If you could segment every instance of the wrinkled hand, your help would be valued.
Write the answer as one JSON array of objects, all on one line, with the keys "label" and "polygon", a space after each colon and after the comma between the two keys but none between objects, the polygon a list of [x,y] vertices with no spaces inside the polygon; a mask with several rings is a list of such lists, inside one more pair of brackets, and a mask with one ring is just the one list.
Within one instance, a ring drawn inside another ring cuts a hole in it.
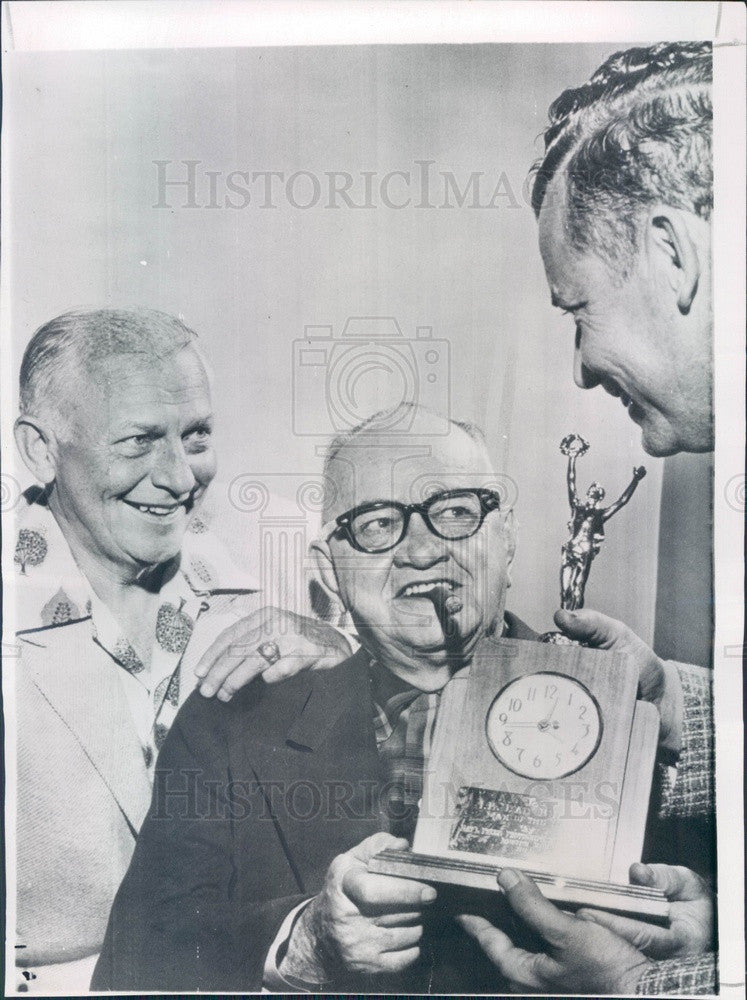
[{"label": "wrinkled hand", "polygon": [[323,982],[332,979],[342,970],[370,974],[399,972],[414,963],[419,955],[419,942],[422,935],[422,909],[436,898],[435,889],[419,882],[368,872],[367,863],[374,855],[387,848],[404,849],[408,842],[385,833],[379,833],[367,838],[354,848],[334,859],[329,868],[322,890],[303,911],[294,928],[280,971],[310,982]]},{"label": "wrinkled hand", "polygon": [[[328,624],[273,607],[264,607],[224,630],[202,656],[195,669],[196,676],[203,679],[199,686],[200,693],[209,698],[216,693],[220,700],[229,701],[236,692],[259,675],[268,683],[276,682],[306,669],[323,669],[335,666],[349,656],[352,651],[346,638]],[[270,641],[276,642],[281,659],[270,665],[257,651],[257,646]]]},{"label": "wrinkled hand", "polygon": [[581,909],[577,915],[614,931],[652,959],[666,959],[680,956],[702,954],[714,949],[714,903],[712,894],[704,881],[692,870],[679,866],[633,864],[630,870],[630,883],[660,888],[671,902],[669,926],[663,927],[593,909]]},{"label": "wrinkled hand", "polygon": [[636,983],[650,965],[649,960],[626,940],[605,927],[563,912],[545,898],[529,877],[511,869],[503,869],[498,878],[512,909],[546,943],[546,951],[535,953],[516,947],[508,936],[480,915],[464,914],[457,917],[460,924],[474,938],[500,971],[515,987],[549,993],[617,993],[634,996]]},{"label": "wrinkled hand", "polygon": [[619,651],[631,657],[639,668],[639,697],[654,704],[661,713],[660,743],[679,751],[679,734],[677,730],[677,699],[682,696],[679,677],[675,664],[664,662],[624,623],[590,609],[570,611],[560,609],[554,615],[555,623],[565,634],[594,648]]}]

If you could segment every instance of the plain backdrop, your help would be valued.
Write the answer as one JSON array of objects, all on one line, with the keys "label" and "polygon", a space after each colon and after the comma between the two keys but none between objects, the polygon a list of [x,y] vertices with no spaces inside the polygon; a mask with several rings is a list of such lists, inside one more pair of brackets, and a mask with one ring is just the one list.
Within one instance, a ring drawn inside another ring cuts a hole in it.
[{"label": "plain backdrop", "polygon": [[[579,486],[601,481],[611,502],[628,483],[634,464],[649,470],[630,505],[609,522],[606,541],[592,571],[586,603],[626,621],[664,654],[704,663],[710,654],[710,475],[707,460],[689,456],[667,464],[664,509],[660,511],[665,463],[642,453],[639,431],[618,403],[600,391],[582,393],[571,382],[573,323],[552,309],[537,246],[536,224],[526,198],[526,174],[541,150],[548,105],[565,87],[579,85],[618,45],[510,45],[359,47],[12,54],[5,64],[12,250],[12,346],[5,356],[16,372],[24,346],[38,325],[71,307],[143,304],[176,313],[197,331],[213,367],[220,476],[215,498],[232,500],[259,573],[294,572],[314,527],[314,504],[301,499],[318,483],[322,448],[337,425],[396,400],[403,387],[442,411],[480,423],[515,504],[521,531],[509,607],[539,629],[549,628],[558,599],[558,569],[568,513],[560,438],[574,430],[591,441],[591,452],[579,462]],[[253,200],[242,208],[226,207],[228,175],[234,172],[278,172],[269,208],[262,181],[247,183]],[[328,173],[351,175],[350,197],[359,205],[370,182],[374,207],[350,208],[339,195],[329,207]],[[358,350],[340,339],[350,317],[377,317]],[[159,188],[159,176],[181,181],[194,168],[195,196],[188,205],[187,188]],[[417,161],[428,161],[432,190],[424,199]],[[461,208],[453,188],[446,198],[444,173],[466,194]],[[405,173],[391,176],[389,206],[380,192],[385,174]],[[258,482],[272,498],[256,502]],[[479,174],[479,196],[465,186]],[[289,192],[284,182],[300,171]]]}]

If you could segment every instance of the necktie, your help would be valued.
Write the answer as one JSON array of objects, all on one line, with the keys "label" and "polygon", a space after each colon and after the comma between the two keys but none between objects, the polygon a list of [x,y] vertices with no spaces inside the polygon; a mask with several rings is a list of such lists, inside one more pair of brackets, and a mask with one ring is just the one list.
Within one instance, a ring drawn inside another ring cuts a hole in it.
[{"label": "necktie", "polygon": [[391,834],[412,840],[422,794],[424,761],[430,748],[430,738],[440,693],[425,693],[412,689],[396,695],[387,702],[384,710],[391,726],[391,733],[379,743],[378,750],[385,769],[386,783],[382,800]]}]

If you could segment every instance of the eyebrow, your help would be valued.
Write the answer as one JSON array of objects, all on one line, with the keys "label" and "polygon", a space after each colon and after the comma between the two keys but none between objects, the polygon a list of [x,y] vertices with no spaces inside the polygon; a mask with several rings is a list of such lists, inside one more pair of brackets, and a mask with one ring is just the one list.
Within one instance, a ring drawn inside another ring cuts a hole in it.
[{"label": "eyebrow", "polygon": [[[125,421],[114,430],[115,434],[129,435],[143,433],[163,433],[164,429],[164,425],[158,422],[151,423],[134,420],[130,421]],[[211,426],[214,421],[214,416],[212,412],[194,417],[187,426],[186,430],[192,429],[196,427],[207,426]]]},{"label": "eyebrow", "polygon": [[194,417],[186,426],[184,433],[185,433],[192,429],[201,427],[211,429],[214,421],[214,417],[212,413],[207,413],[207,414]]},{"label": "eyebrow", "polygon": [[114,429],[114,434],[127,434],[150,433],[162,431],[162,426],[156,423],[143,423],[136,421],[128,421],[123,423]]}]

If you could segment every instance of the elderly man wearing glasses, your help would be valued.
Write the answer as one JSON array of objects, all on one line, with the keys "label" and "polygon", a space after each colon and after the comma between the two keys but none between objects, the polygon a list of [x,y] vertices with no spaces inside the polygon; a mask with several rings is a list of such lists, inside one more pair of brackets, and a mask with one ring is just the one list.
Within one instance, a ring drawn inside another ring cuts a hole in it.
[{"label": "elderly man wearing glasses", "polygon": [[[480,432],[419,409],[410,435],[392,437],[385,415],[377,415],[331,445],[326,462],[326,525],[313,548],[324,585],[350,612],[362,649],[335,669],[303,672],[278,685],[249,685],[225,705],[194,696],[182,709],[161,752],[152,805],[128,873],[115,900],[93,989],[313,992],[496,992],[496,968],[427,884],[370,873],[366,862],[385,847],[404,847],[413,830],[440,693],[455,668],[469,662],[478,640],[489,632],[530,639],[534,634],[504,607],[515,543],[512,514],[501,507],[497,480]],[[648,964],[643,954],[607,928],[593,927],[596,953],[605,955],[603,976],[590,977],[590,989],[631,986]],[[460,642],[452,642],[448,620],[453,620]]]}]

